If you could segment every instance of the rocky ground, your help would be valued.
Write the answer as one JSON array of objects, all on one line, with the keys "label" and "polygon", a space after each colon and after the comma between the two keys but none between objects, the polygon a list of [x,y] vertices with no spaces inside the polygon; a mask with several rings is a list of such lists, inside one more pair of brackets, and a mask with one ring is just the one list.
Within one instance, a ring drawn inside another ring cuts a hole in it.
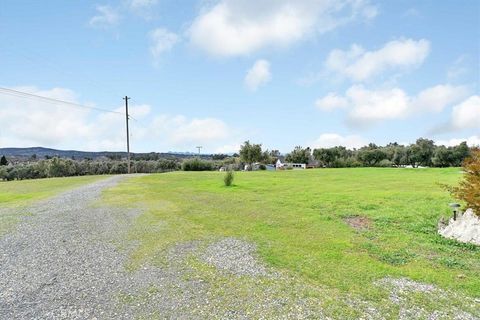
[{"label": "rocky ground", "polygon": [[[385,302],[391,307],[384,309],[355,297],[333,295],[336,291],[311,285],[268,267],[257,257],[255,245],[243,239],[229,238],[179,243],[166,251],[163,265],[146,264],[134,270],[127,269],[129,254],[136,244],[128,241],[127,233],[139,210],[121,209],[102,206],[97,203],[103,189],[113,186],[125,177],[116,176],[70,191],[25,209],[28,213],[16,229],[0,238],[0,319],[132,319],[136,318],[185,319],[317,319],[346,318],[331,310],[332,305],[357,318],[370,319],[479,319],[470,310],[480,309],[480,300],[463,300],[428,284],[422,284],[406,279],[385,278],[375,283],[391,292]],[[418,294],[432,300],[444,299],[446,303],[456,298],[465,305],[432,310],[418,306]]]}]

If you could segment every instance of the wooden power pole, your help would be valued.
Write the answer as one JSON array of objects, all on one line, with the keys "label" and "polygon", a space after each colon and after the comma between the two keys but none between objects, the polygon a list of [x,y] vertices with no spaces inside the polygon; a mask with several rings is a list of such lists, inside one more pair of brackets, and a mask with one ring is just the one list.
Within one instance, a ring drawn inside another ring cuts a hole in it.
[{"label": "wooden power pole", "polygon": [[125,105],[126,119],[126,123],[127,147],[127,156],[128,174],[132,173],[131,172],[130,157],[129,135],[129,123],[128,104],[128,100],[131,99],[127,96],[126,95],[123,99],[125,100]]}]

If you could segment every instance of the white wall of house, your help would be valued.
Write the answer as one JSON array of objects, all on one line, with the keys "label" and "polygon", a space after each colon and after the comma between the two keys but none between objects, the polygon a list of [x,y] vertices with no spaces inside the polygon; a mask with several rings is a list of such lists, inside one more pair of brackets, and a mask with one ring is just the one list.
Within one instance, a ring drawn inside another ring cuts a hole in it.
[{"label": "white wall of house", "polygon": [[296,169],[306,169],[306,164],[300,163],[282,163],[279,158],[276,163],[276,168],[279,169],[283,168],[288,169],[286,168],[291,168],[295,170]]}]

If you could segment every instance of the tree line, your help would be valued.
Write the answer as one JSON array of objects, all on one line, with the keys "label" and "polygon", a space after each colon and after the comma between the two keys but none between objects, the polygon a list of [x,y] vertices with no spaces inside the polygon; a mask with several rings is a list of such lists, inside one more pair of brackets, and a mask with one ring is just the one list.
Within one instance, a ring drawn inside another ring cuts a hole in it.
[{"label": "tree line", "polygon": [[[456,146],[446,147],[442,145],[438,146],[431,140],[423,138],[418,138],[415,143],[406,146],[396,143],[390,143],[385,146],[379,146],[373,143],[367,145],[358,149],[348,149],[342,146],[337,146],[329,148],[318,148],[314,149],[298,146],[285,156],[284,162],[309,164],[314,167],[326,167],[330,168],[353,167],[392,167],[411,166],[415,168],[419,166],[432,167],[454,167],[461,166],[462,162],[468,157],[471,151],[466,142],[463,142]],[[274,163],[280,158],[280,154],[277,149],[272,151],[262,150],[262,144],[253,144],[247,141],[241,147],[239,154],[241,160],[248,164],[259,163]]]},{"label": "tree line", "polygon": [[[88,160],[76,160],[60,158],[56,157],[49,159],[25,163],[9,164],[5,157],[1,157],[0,164],[0,180],[18,180],[59,177],[91,175],[120,174],[124,174],[128,172],[127,161],[123,160],[94,161]],[[161,160],[149,160],[131,161],[131,167],[133,173],[155,173],[180,170],[180,163],[175,160],[159,159]]]},{"label": "tree line", "polygon": [[[214,155],[208,159],[198,157],[183,159],[162,159],[153,154],[145,159],[151,160],[135,160],[131,162],[132,173],[156,173],[180,170],[189,171],[205,171],[218,170],[222,167],[226,170],[243,170],[247,164],[247,169],[252,169],[254,163],[259,163],[259,169],[266,169],[265,164],[274,164],[279,159],[292,163],[303,163],[313,167],[339,168],[346,167],[400,167],[404,166],[453,167],[461,166],[463,161],[472,153],[465,141],[453,147],[438,146],[431,140],[420,138],[415,143],[406,146],[396,143],[390,143],[385,146],[378,146],[372,143],[359,149],[348,149],[342,146],[312,149],[298,146],[283,158],[279,150],[264,150],[261,144],[257,144],[246,141],[241,147],[238,154],[230,155]],[[2,156],[0,160],[0,180],[16,180],[71,176],[117,174],[127,173],[127,161],[120,158],[113,158],[101,160],[78,160],[54,157],[42,160],[33,157],[27,162],[11,164],[6,157]]]}]

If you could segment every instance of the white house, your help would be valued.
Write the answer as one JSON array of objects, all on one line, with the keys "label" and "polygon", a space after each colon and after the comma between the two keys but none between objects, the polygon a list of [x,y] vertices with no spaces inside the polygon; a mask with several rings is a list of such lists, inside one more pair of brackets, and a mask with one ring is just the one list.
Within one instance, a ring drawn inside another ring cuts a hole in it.
[{"label": "white house", "polygon": [[280,170],[285,169],[290,169],[288,168],[297,169],[306,169],[306,164],[302,163],[282,163],[280,159],[278,159],[275,166],[277,170],[280,169]]}]

